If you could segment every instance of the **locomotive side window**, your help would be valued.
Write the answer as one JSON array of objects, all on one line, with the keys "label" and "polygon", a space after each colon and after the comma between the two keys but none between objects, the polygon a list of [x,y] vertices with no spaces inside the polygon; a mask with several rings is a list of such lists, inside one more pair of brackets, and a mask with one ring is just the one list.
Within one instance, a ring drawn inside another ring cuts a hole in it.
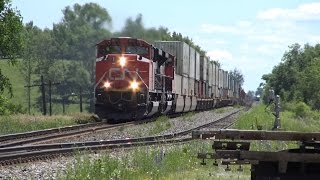
[{"label": "locomotive side window", "polygon": [[121,47],[119,46],[107,46],[105,49],[105,54],[117,54],[121,53]]}]

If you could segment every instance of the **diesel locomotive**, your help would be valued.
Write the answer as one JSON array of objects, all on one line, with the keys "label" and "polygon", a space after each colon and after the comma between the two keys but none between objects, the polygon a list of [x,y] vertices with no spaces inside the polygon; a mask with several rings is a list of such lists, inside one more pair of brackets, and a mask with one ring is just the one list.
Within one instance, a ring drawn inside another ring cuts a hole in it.
[{"label": "diesel locomotive", "polygon": [[240,101],[240,95],[241,89],[240,85],[228,72],[221,69],[218,64],[213,62],[206,56],[202,55],[184,42],[176,41],[159,41],[151,44],[143,40],[127,37],[121,37],[103,40],[97,44],[96,61],[95,104],[95,112],[100,118],[104,118],[115,121],[128,120],[135,120],[160,114],[176,113],[200,110],[204,110],[216,107],[232,104]]}]

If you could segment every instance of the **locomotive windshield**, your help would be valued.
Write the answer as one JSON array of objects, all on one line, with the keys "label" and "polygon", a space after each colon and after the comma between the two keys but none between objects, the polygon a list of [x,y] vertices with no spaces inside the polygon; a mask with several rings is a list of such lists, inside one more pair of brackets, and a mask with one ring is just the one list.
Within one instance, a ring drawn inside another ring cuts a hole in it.
[{"label": "locomotive windshield", "polygon": [[121,47],[119,46],[107,46],[105,49],[105,54],[117,54],[121,53]]},{"label": "locomotive windshield", "polygon": [[135,46],[127,46],[125,50],[125,53],[128,54],[135,54],[144,55],[148,54],[148,49],[147,47]]}]

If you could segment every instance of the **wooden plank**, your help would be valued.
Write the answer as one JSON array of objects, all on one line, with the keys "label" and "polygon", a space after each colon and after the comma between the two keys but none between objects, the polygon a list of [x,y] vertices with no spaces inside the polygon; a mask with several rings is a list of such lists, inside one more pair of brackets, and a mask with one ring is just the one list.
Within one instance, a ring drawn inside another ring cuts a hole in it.
[{"label": "wooden plank", "polygon": [[216,150],[216,154],[222,159],[231,159],[255,161],[276,162],[294,162],[315,163],[320,163],[320,156],[319,154],[299,153],[277,152],[273,152],[257,151],[249,151],[229,150]]},{"label": "wooden plank", "polygon": [[232,130],[227,129],[227,130],[204,131],[193,131],[191,136],[195,139],[221,139],[242,140],[271,140],[292,141],[305,141],[312,142],[320,140],[320,133],[318,132],[313,132],[307,133],[303,132],[283,131],[266,131],[244,130]]}]

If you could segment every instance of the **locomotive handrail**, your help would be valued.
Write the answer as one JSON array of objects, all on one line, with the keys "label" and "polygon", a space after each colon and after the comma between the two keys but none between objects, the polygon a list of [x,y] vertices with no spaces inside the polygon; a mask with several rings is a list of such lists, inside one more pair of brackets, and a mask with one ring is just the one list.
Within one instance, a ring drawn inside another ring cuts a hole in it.
[{"label": "locomotive handrail", "polygon": [[134,71],[138,76],[143,84],[147,87],[148,90],[149,88],[145,83],[139,74],[135,71]]}]

